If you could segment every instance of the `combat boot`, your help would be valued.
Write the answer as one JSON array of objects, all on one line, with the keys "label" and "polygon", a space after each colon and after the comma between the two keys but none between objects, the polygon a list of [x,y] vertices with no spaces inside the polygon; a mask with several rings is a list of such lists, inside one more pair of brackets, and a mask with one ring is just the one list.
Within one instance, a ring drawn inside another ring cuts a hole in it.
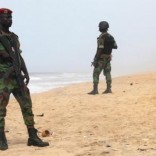
[{"label": "combat boot", "polygon": [[111,86],[111,84],[109,83],[107,83],[107,87],[105,91],[104,90],[103,94],[112,93]]},{"label": "combat boot", "polygon": [[106,89],[102,94],[112,93],[112,92],[111,88],[106,88]]},{"label": "combat boot", "polygon": [[94,95],[98,94],[98,85],[99,84],[95,83],[93,85],[93,90],[87,94]]},{"label": "combat boot", "polygon": [[35,146],[42,147],[49,146],[49,143],[48,142],[44,142],[39,138],[37,134],[37,130],[34,128],[28,128],[28,132],[29,136],[27,145],[30,146]]},{"label": "combat boot", "polygon": [[0,128],[0,150],[7,150],[8,148],[7,140],[5,135],[4,128]]}]

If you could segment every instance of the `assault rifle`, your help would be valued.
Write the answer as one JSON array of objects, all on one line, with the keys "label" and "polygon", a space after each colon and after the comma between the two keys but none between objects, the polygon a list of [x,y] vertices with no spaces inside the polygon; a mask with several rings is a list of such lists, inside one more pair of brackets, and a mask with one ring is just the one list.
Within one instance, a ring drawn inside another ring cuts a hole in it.
[{"label": "assault rifle", "polygon": [[[21,88],[21,93],[22,95],[26,94],[24,92],[24,78],[21,72],[21,66],[20,57],[18,49],[14,40],[9,36],[0,35],[0,41],[5,48],[9,54],[13,64],[13,66],[9,68],[7,72],[4,74],[4,78],[6,78],[14,71],[15,71],[17,82],[19,86],[20,90]],[[10,45],[9,43],[10,41]]]}]

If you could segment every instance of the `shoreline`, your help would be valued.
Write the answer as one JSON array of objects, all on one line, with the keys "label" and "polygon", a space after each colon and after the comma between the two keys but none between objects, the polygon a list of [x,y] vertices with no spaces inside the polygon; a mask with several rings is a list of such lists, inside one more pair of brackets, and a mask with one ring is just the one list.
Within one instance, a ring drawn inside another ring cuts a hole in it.
[{"label": "shoreline", "polygon": [[[70,83],[64,86],[52,88],[48,90],[37,92],[31,93],[31,90],[30,90],[31,96],[38,94],[46,93],[48,92],[52,92],[56,90],[61,89],[68,87],[70,87],[74,85],[85,84],[83,85],[90,83],[91,83],[91,87],[92,85],[92,81],[94,80],[89,80],[91,81],[86,81],[78,82]],[[121,75],[112,77],[112,81],[116,79],[128,77],[137,76],[152,74],[156,74],[156,73],[155,71],[151,71],[149,72],[142,72],[130,74]],[[105,78],[101,73],[101,77],[103,78],[100,78],[99,83],[100,85],[100,83],[104,83],[104,87],[106,84],[105,85],[106,81],[105,83]],[[30,88],[30,86],[28,86],[29,90]]]}]

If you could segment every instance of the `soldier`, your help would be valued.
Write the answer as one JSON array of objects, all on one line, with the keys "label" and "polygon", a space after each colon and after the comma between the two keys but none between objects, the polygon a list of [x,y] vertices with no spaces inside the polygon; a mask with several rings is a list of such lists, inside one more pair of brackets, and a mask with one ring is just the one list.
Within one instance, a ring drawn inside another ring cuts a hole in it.
[{"label": "soldier", "polygon": [[111,86],[112,81],[111,76],[111,65],[110,60],[111,62],[111,57],[112,49],[117,49],[117,45],[113,37],[107,32],[109,27],[109,26],[108,22],[104,21],[103,21],[99,23],[99,30],[101,33],[99,37],[97,39],[97,50],[96,54],[92,63],[94,67],[93,76],[93,89],[92,91],[87,94],[89,94],[93,95],[98,94],[98,89],[99,77],[102,70],[103,70],[103,74],[105,75],[106,79],[107,88],[106,89],[103,93],[104,94],[108,93],[112,93]]},{"label": "soldier", "polygon": [[21,55],[20,45],[19,43],[18,36],[12,32],[9,31],[10,26],[11,28],[12,22],[12,11],[8,9],[4,8],[1,8],[0,11],[0,150],[4,150],[8,149],[7,138],[6,140],[5,131],[5,124],[6,108],[9,101],[10,94],[12,93],[18,102],[20,106],[24,121],[28,131],[29,136],[27,144],[29,146],[36,146],[40,147],[49,146],[49,142],[44,142],[39,138],[37,134],[37,130],[34,127],[34,115],[32,111],[32,103],[29,91],[30,90],[26,87],[29,82],[29,75],[24,61]]}]

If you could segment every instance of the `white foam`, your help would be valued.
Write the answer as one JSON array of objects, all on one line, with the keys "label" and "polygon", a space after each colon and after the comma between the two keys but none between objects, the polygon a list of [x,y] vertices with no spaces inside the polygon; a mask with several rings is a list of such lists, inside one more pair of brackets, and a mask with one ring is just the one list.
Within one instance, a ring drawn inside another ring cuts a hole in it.
[{"label": "white foam", "polygon": [[31,74],[30,72],[30,82],[28,87],[29,87],[31,93],[38,93],[50,90],[55,88],[62,87],[66,86],[70,84],[79,83],[89,81],[93,80],[92,79],[92,73],[33,73]]}]

